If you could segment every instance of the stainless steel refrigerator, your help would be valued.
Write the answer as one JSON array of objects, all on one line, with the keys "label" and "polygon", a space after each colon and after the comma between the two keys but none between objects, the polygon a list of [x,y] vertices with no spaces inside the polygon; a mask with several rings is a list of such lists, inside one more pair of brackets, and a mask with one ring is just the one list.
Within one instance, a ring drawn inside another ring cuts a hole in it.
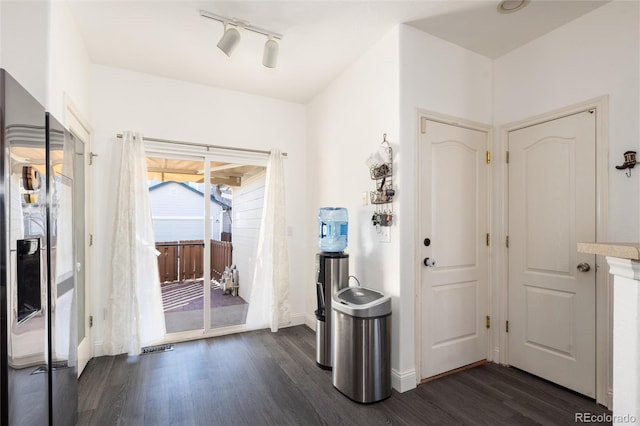
[{"label": "stainless steel refrigerator", "polygon": [[0,425],[74,425],[77,417],[77,368],[75,270],[72,217],[73,152],[64,129],[23,87],[4,70],[0,70],[0,355]]}]

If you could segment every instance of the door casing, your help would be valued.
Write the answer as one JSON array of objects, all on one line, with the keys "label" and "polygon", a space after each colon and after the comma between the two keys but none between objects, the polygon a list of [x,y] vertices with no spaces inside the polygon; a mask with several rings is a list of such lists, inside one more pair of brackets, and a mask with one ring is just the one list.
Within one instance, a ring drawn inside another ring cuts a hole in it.
[{"label": "door casing", "polygon": [[[502,364],[509,365],[507,334],[505,330],[505,322],[508,318],[508,253],[505,242],[508,230],[508,169],[506,161],[506,152],[508,148],[508,133],[512,131],[581,112],[594,109],[596,114],[596,238],[598,242],[607,241],[608,229],[608,96],[602,96],[523,120],[507,124],[500,128],[500,148],[495,150],[494,158],[503,166],[495,169],[493,173],[500,173],[496,181],[501,182],[500,197],[494,204],[500,213],[494,226],[496,230],[496,240],[501,242],[493,246],[495,276],[493,282],[496,287],[492,293],[501,302],[494,306],[492,316],[498,320],[495,324],[493,360]],[[596,402],[608,407],[612,407],[611,348],[611,339],[612,287],[606,261],[601,255],[596,260],[597,269],[596,276]]]},{"label": "door casing", "polygon": [[[85,180],[84,184],[85,192],[85,209],[84,213],[85,229],[85,239],[84,243],[85,259],[84,265],[82,265],[82,272],[85,276],[85,317],[83,320],[85,323],[85,336],[83,340],[78,342],[78,376],[80,376],[84,368],[88,362],[94,355],[94,345],[92,333],[92,327],[87,318],[94,315],[93,311],[92,274],[92,252],[90,248],[90,238],[92,227],[92,212],[91,169],[85,157],[84,162],[85,171],[84,174]],[[93,131],[88,121],[75,105],[69,96],[65,94],[65,127],[79,140],[85,145],[85,156],[92,154],[92,137]]]}]

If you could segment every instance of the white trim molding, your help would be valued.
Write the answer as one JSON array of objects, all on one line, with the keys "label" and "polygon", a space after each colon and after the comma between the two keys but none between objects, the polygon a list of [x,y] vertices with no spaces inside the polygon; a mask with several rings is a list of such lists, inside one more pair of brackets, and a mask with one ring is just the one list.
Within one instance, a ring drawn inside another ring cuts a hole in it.
[{"label": "white trim molding", "polygon": [[415,369],[404,372],[399,372],[392,368],[391,376],[391,380],[392,388],[401,393],[417,388],[418,378]]},{"label": "white trim molding", "polygon": [[613,363],[613,404],[614,424],[637,424],[640,413],[640,324],[638,320],[640,309],[640,262],[628,259],[606,256],[611,274],[614,276]]},{"label": "white trim molding", "polygon": [[65,92],[64,97],[64,109],[65,115],[64,119],[66,128],[81,138],[87,138],[86,143],[90,143],[90,136],[92,135],[93,131],[89,121],[77,107],[69,95]]},{"label": "white trim molding", "polygon": [[279,326],[282,328],[289,327],[291,327],[301,325],[306,325],[307,315],[308,314],[302,313],[293,313],[291,314],[290,315],[290,321],[288,324]]},{"label": "white trim molding", "polygon": [[619,276],[628,279],[633,280],[640,281],[640,262],[622,258],[607,256],[606,259],[609,266],[609,273],[612,275]]},{"label": "white trim molding", "polygon": [[304,325],[305,325],[313,331],[315,332],[316,328],[316,320],[315,315],[306,313],[308,314],[304,314]]},{"label": "white trim molding", "polygon": [[[89,316],[95,316],[93,312],[94,302],[93,298],[94,292],[93,283],[95,283],[93,275],[93,255],[90,242],[93,226],[93,210],[92,171],[88,164],[84,161],[84,194],[85,214],[84,218],[85,240],[83,244],[84,252],[84,264],[82,268],[85,278],[84,301],[76,303],[84,303],[84,310],[85,318],[79,319],[85,323],[85,331],[83,339],[79,341],[77,350],[78,358],[78,375],[80,375],[91,358],[102,355],[102,342],[99,346],[100,354],[96,355],[95,349],[97,345],[93,340],[95,331],[88,322]],[[91,155],[93,143],[93,130],[88,120],[76,106],[69,95],[65,91],[64,96],[64,127],[76,138],[84,144],[85,155]]]}]

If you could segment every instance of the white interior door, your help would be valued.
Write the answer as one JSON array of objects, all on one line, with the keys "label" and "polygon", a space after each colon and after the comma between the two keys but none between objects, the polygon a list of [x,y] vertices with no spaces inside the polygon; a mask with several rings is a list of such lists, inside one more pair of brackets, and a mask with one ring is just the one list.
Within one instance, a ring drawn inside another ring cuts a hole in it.
[{"label": "white interior door", "polygon": [[508,343],[510,364],[591,397],[595,397],[595,256],[576,252],[576,242],[596,240],[595,113],[586,111],[533,126],[509,132],[509,207],[508,256],[509,260]]},{"label": "white interior door", "polygon": [[488,251],[486,236],[489,231],[488,216],[488,166],[486,162],[488,135],[484,132],[428,120],[422,116],[422,131],[420,142],[420,183],[421,251],[423,262],[428,258],[433,266],[422,265],[421,287],[421,378],[426,378],[485,359],[487,352],[487,333],[484,322],[487,311]]}]

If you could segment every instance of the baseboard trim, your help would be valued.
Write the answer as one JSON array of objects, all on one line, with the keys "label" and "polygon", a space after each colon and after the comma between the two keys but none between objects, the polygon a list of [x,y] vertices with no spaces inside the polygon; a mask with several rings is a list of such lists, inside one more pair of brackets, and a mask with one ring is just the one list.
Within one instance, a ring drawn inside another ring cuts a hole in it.
[{"label": "baseboard trim", "polygon": [[103,341],[98,341],[94,342],[94,348],[93,355],[94,359],[96,357],[104,356]]},{"label": "baseboard trim", "polygon": [[294,314],[290,314],[290,322],[284,327],[288,327],[302,325],[306,325],[306,314],[304,313],[298,313]]},{"label": "baseboard trim", "polygon": [[304,324],[312,330],[315,331],[316,327],[316,320],[315,315],[311,314],[304,314]]},{"label": "baseboard trim", "polygon": [[[183,332],[186,335],[180,335],[180,333],[174,333],[174,339],[170,339],[166,341],[163,340],[164,343],[176,343],[186,341],[215,337],[231,333],[237,333],[260,329],[269,327],[261,327],[253,328],[247,327],[243,324],[238,326],[236,330],[215,330],[219,333],[214,332],[209,334],[205,334],[199,333],[195,334],[191,331]],[[308,315],[304,313],[296,313],[290,315],[290,320],[288,324],[279,326],[281,328],[303,325],[309,325],[308,320]],[[94,346],[93,357],[105,356],[103,345],[103,341],[95,341]],[[313,323],[315,330],[315,320]]]},{"label": "baseboard trim", "polygon": [[392,388],[401,393],[417,388],[417,378],[415,369],[411,370],[401,373],[394,369],[392,369],[391,378]]}]

